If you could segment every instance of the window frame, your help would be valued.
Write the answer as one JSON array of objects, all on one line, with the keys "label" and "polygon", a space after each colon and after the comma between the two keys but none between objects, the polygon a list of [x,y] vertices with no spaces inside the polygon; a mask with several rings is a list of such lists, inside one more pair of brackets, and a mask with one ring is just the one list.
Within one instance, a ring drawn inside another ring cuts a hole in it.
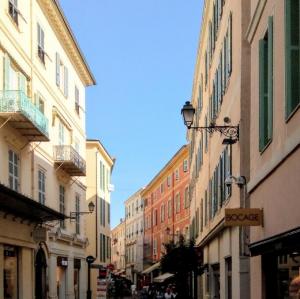
[{"label": "window frame", "polygon": [[38,199],[40,204],[45,205],[46,197],[46,171],[40,168],[38,170]]}]

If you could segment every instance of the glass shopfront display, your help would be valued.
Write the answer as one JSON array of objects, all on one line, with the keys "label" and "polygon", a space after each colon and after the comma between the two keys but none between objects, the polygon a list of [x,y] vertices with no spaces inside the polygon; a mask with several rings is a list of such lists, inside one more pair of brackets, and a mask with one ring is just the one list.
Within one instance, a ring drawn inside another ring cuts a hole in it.
[{"label": "glass shopfront display", "polygon": [[265,277],[266,287],[266,298],[279,299],[300,299],[300,252],[295,251],[288,254],[271,254],[263,256],[263,261]]},{"label": "glass shopfront display", "polygon": [[3,275],[4,281],[4,299],[17,299],[18,297],[18,248],[13,246],[9,246],[5,245],[4,248],[4,266],[3,271],[4,271]]},{"label": "glass shopfront display", "polygon": [[79,299],[80,285],[80,281],[79,279],[80,275],[80,271],[81,263],[80,259],[74,259],[74,289],[75,299]]}]

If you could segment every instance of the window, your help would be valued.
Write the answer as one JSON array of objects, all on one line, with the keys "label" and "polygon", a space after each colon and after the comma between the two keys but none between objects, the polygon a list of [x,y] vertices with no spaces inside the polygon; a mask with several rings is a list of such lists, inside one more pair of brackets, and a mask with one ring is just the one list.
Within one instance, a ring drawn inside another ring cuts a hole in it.
[{"label": "window", "polygon": [[189,206],[189,189],[188,185],[185,189],[184,194],[184,206],[186,210]]},{"label": "window", "polygon": [[269,16],[268,25],[268,29],[263,39],[259,40],[259,150],[262,151],[270,141],[272,137],[273,125],[273,18]]},{"label": "window", "polygon": [[18,248],[13,246],[5,245],[4,246],[3,274],[4,284],[4,299],[17,298],[18,298]]},{"label": "window", "polygon": [[163,182],[160,186],[160,192],[163,193],[164,191],[164,186]]},{"label": "window", "polygon": [[79,115],[79,108],[80,110],[79,101],[79,88],[78,90],[77,86],[75,86],[75,110],[78,115]]},{"label": "window", "polygon": [[64,64],[60,57],[59,53],[56,53],[56,73],[55,71],[56,77],[56,85],[61,89],[63,93],[66,98],[68,97],[68,69]]},{"label": "window", "polygon": [[38,198],[40,203],[44,205],[45,203],[45,172],[42,170],[38,170]]},{"label": "window", "polygon": [[60,120],[59,123],[59,129],[58,127],[59,131],[58,140],[59,145],[64,145],[65,143],[65,134],[64,129],[65,129],[64,125]]},{"label": "window", "polygon": [[153,255],[156,256],[157,254],[157,239],[153,239]]},{"label": "window", "polygon": [[100,234],[100,260],[101,262],[105,262],[106,260],[106,236],[104,234]]},{"label": "window", "polygon": [[110,223],[110,203],[107,203],[107,219],[109,225]]},{"label": "window", "polygon": [[37,24],[38,42],[38,56],[43,64],[45,64],[45,54],[46,56],[44,45],[44,32],[39,23]]},{"label": "window", "polygon": [[39,110],[43,115],[44,113],[44,108],[45,106],[44,101],[41,95],[39,94],[34,95],[36,96],[36,105]]},{"label": "window", "polygon": [[[59,187],[59,209],[60,213],[65,214],[65,187],[61,185]],[[60,226],[61,228],[65,228],[65,224],[64,220],[61,220],[60,222]]]},{"label": "window", "polygon": [[105,227],[105,204],[106,204],[104,199],[100,198],[100,224]]},{"label": "window", "polygon": [[167,178],[167,186],[170,187],[171,185],[171,176],[170,174]]},{"label": "window", "polygon": [[153,213],[153,226],[157,225],[157,213],[158,213],[156,208]]},{"label": "window", "polygon": [[175,213],[180,213],[180,193],[178,193],[177,195],[176,193],[175,201],[176,207],[175,211],[177,212]]},{"label": "window", "polygon": [[161,222],[164,222],[165,218],[165,205],[163,204],[161,205],[160,218]]},{"label": "window", "polygon": [[172,216],[172,201],[170,198],[168,201],[168,205],[167,203],[168,207],[168,218],[171,218]]},{"label": "window", "polygon": [[19,191],[19,157],[16,153],[11,150],[9,150],[9,184],[10,188],[16,191]]},{"label": "window", "polygon": [[76,234],[80,234],[80,213],[79,215],[80,209],[80,198],[78,194],[76,194],[75,203],[76,220],[75,222],[76,226]]},{"label": "window", "polygon": [[286,0],[286,12],[285,21],[286,51],[285,55],[286,67],[286,115],[287,119],[299,106],[300,102],[300,35],[300,15],[300,2],[292,0]]},{"label": "window", "polygon": [[225,259],[225,263],[226,287],[226,294],[227,294],[226,298],[228,299],[232,299],[232,259],[233,258],[229,257]]},{"label": "window", "polygon": [[186,158],[183,162],[183,171],[186,172],[188,171],[188,161]]},{"label": "window", "polygon": [[16,24],[17,26],[18,24],[18,13],[19,11],[17,7],[17,0],[9,0],[9,13],[11,17]]},{"label": "window", "polygon": [[177,168],[175,171],[175,179],[178,180],[179,180],[179,171]]}]

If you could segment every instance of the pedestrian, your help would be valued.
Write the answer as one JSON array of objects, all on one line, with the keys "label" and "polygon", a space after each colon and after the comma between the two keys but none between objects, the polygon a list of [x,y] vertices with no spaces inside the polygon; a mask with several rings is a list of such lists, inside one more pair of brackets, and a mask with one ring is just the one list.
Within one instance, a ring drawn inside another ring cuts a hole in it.
[{"label": "pedestrian", "polygon": [[172,296],[171,289],[168,287],[166,290],[165,294],[164,295],[164,299],[173,299]]},{"label": "pedestrian", "polygon": [[174,299],[177,297],[177,293],[175,287],[172,287],[171,292],[171,298]]}]

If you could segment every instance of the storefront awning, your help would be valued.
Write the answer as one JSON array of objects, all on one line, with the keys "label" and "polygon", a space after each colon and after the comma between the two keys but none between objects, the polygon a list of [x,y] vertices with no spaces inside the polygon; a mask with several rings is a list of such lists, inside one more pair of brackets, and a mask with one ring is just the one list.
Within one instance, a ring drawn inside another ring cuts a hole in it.
[{"label": "storefront awning", "polygon": [[161,283],[170,278],[174,276],[174,274],[170,273],[166,272],[168,273],[161,274],[163,275],[158,276],[153,279],[154,282]]},{"label": "storefront awning", "polygon": [[273,252],[277,251],[278,252],[287,253],[290,251],[300,250],[300,227],[299,226],[298,228],[285,232],[257,242],[255,242],[249,245],[250,253],[251,251],[251,256],[255,256]]},{"label": "storefront awning", "polygon": [[0,211],[34,222],[41,223],[49,221],[58,220],[63,220],[68,217],[63,214],[56,211],[20,193],[13,190],[2,184],[0,184]]},{"label": "storefront awning", "polygon": [[158,262],[153,265],[149,267],[142,272],[142,274],[148,274],[157,269],[160,267],[160,262]]}]

